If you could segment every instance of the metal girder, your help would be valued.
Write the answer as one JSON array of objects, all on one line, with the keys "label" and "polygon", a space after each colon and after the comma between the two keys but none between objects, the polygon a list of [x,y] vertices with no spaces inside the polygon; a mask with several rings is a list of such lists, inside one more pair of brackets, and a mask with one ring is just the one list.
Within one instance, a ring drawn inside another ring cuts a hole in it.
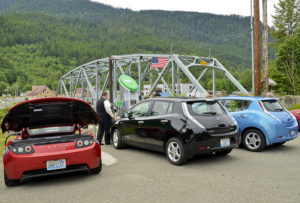
[{"label": "metal girder", "polygon": [[[170,89],[167,83],[162,75],[161,74],[161,79],[164,84],[165,85],[168,92],[170,92]],[[157,69],[155,69],[156,72],[161,72]],[[167,63],[167,65],[168,65],[168,64]],[[164,71],[165,71],[165,70],[164,69]],[[156,86],[156,85],[155,84],[155,86]]]},{"label": "metal girder", "polygon": [[[117,78],[122,74],[127,74],[136,78],[139,85],[139,95],[142,96],[142,84],[150,84],[150,94],[161,79],[161,81],[169,92],[180,94],[180,81],[180,72],[182,71],[193,85],[190,91],[191,93],[196,88],[197,90],[205,95],[209,95],[206,90],[199,82],[208,70],[213,70],[213,93],[215,94],[216,89],[215,82],[216,78],[215,71],[222,71],[231,82],[243,93],[248,93],[245,89],[229,72],[217,59],[208,57],[189,56],[170,54],[130,54],[125,55],[111,56],[113,60],[113,78],[114,82],[113,87],[113,91],[116,97],[117,95]],[[82,90],[81,94],[81,98],[87,100],[91,100],[94,107],[96,102],[104,90],[106,90],[108,82],[109,64],[109,57],[100,59],[94,60],[79,66],[68,72],[61,77],[57,89],[56,94],[64,95],[68,96],[75,97],[77,88],[81,86]],[[163,69],[152,69],[151,66],[153,57],[160,57],[167,58],[168,62]],[[202,70],[204,68],[197,80],[190,70],[190,68],[198,68]],[[171,75],[172,80],[167,82],[163,76],[167,73]],[[70,84],[70,89],[68,90],[65,84]],[[134,70],[131,66],[136,64]],[[173,68],[167,72],[168,67]],[[152,84],[152,80],[156,81]],[[175,84],[175,83],[177,83],[177,89]],[[171,84],[171,90],[169,87]]]},{"label": "metal girder", "polygon": [[[158,77],[151,88],[149,92],[149,94],[150,96],[152,92],[160,79],[162,79],[162,76],[165,70],[166,70],[169,63],[168,62],[160,73]],[[157,70],[156,68],[155,70]]]},{"label": "metal girder", "polygon": [[[207,71],[209,69],[205,68],[202,72],[201,74],[197,79],[197,81],[200,81],[201,79]],[[195,86],[193,85],[191,89],[191,92],[194,90]]]},{"label": "metal girder", "polygon": [[193,75],[188,69],[181,61],[178,57],[178,55],[173,55],[173,58],[174,60],[180,68],[184,73],[190,80],[193,84],[198,90],[206,95],[208,95],[208,93],[197,80]]},{"label": "metal girder", "polygon": [[242,92],[246,94],[248,94],[248,91],[236,80],[224,66],[216,59],[214,59],[215,62],[217,66],[221,67],[222,69],[225,73],[225,74],[232,83]]},{"label": "metal girder", "polygon": [[67,89],[63,80],[61,80],[61,83],[63,87],[67,97],[69,97],[69,95]]},{"label": "metal girder", "polygon": [[84,69],[82,69],[82,71],[85,77],[86,81],[87,84],[89,89],[92,94],[93,98],[96,98],[96,93],[93,86],[92,85],[89,78]]}]

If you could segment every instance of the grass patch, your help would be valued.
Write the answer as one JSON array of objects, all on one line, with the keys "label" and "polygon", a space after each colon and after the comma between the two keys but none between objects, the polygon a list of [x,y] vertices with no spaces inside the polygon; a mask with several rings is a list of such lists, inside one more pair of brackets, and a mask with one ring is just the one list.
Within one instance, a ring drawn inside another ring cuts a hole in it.
[{"label": "grass patch", "polygon": [[[4,144],[5,138],[6,140],[7,133],[3,134],[1,130],[0,131],[0,156],[2,156],[5,144],[4,146]],[[8,109],[9,110],[8,106],[7,108],[0,109],[0,126],[1,124],[3,119],[7,113]]]},{"label": "grass patch", "polygon": [[0,132],[0,156],[2,156],[4,149],[4,145],[5,147],[4,142],[7,135],[7,133],[3,134],[4,133]]},{"label": "grass patch", "polygon": [[296,104],[296,105],[289,107],[288,110],[291,110],[300,109],[300,104]]}]

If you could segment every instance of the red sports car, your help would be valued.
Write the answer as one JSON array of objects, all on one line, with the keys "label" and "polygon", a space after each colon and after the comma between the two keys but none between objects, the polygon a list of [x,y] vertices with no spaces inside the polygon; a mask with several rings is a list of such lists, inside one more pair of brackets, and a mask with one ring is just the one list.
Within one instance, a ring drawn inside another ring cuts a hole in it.
[{"label": "red sports car", "polygon": [[35,177],[83,171],[94,173],[98,173],[102,170],[101,147],[99,143],[94,137],[89,134],[83,133],[81,129],[89,124],[96,124],[98,120],[96,112],[93,109],[87,102],[72,98],[54,97],[52,98],[45,98],[25,101],[18,104],[11,108],[2,122],[1,127],[3,132],[9,131],[9,138],[13,134],[18,136],[16,138],[5,142],[5,148],[3,156],[4,172],[4,178],[6,186],[13,186],[19,184],[24,180]]},{"label": "red sports car", "polygon": [[297,110],[292,110],[290,111],[296,118],[298,122],[298,127],[300,130],[300,124],[299,126],[300,122],[300,109],[295,109]]}]

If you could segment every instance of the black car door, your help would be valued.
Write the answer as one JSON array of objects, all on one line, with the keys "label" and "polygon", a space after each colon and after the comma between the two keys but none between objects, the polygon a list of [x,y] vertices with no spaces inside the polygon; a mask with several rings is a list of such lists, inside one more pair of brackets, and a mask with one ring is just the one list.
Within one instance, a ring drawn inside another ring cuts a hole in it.
[{"label": "black car door", "polygon": [[144,123],[144,119],[148,116],[149,110],[152,103],[151,101],[146,101],[140,103],[133,107],[129,113],[128,120],[122,122],[122,133],[124,137],[124,141],[129,144],[136,145],[143,145],[144,141],[144,132],[142,128]]},{"label": "black car door", "polygon": [[159,151],[163,151],[163,145],[164,139],[167,135],[168,131],[172,130],[171,129],[171,115],[173,107],[173,103],[172,102],[164,101],[155,101],[151,109],[150,114],[144,121],[144,123],[143,127],[145,132],[146,132],[145,137],[145,146],[150,149],[153,150]]}]

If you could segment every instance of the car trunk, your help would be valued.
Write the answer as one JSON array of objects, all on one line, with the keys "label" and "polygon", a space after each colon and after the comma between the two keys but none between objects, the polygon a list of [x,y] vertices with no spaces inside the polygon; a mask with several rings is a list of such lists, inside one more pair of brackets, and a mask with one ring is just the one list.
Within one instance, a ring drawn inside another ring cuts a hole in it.
[{"label": "car trunk", "polygon": [[293,125],[293,119],[292,117],[288,112],[284,111],[282,112],[270,112],[270,113],[281,121],[285,127],[288,127]]},{"label": "car trunk", "polygon": [[263,100],[262,102],[264,106],[265,109],[270,113],[281,121],[285,127],[288,127],[293,125],[293,117],[289,114],[291,113],[287,112],[277,100]]},{"label": "car trunk", "polygon": [[[79,127],[85,126],[89,124],[96,124],[98,119],[97,120],[97,115],[93,109],[89,104],[84,101],[76,99],[70,98],[65,98],[55,97],[53,98],[46,98],[26,101],[22,102],[11,108],[3,120],[1,127],[3,132],[9,131],[13,131],[18,132],[24,129],[28,128],[33,129],[50,127],[61,126],[70,126],[79,125]],[[59,134],[60,132],[56,133]]]},{"label": "car trunk", "polygon": [[192,117],[194,118],[207,129],[210,134],[218,134],[227,133],[235,130],[237,128],[233,124],[232,118],[228,115],[217,101],[213,100],[214,101],[200,101],[188,102],[187,104],[188,110]]},{"label": "car trunk", "polygon": [[196,116],[192,116],[207,129],[210,134],[218,134],[227,133],[235,130],[236,129],[233,125],[232,127],[232,121],[230,117],[228,115],[224,114],[222,115],[214,115]]}]

